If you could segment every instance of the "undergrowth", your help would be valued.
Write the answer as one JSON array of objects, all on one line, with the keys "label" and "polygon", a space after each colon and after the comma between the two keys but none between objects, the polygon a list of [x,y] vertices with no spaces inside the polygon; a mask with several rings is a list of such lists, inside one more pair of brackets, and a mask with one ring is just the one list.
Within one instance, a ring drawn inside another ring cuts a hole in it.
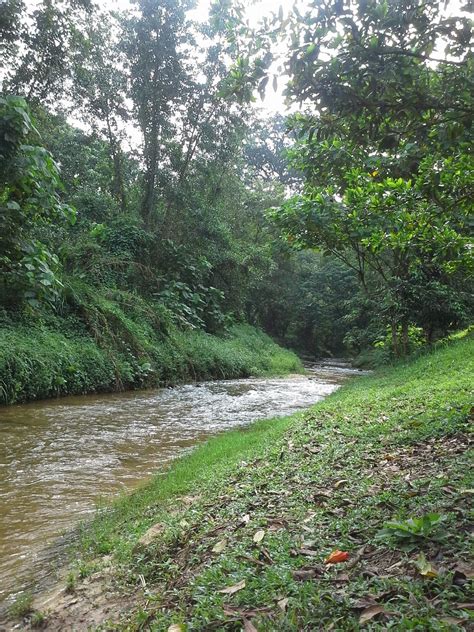
[{"label": "undergrowth", "polygon": [[[104,630],[257,630],[261,631],[338,630],[468,630],[470,613],[469,512],[472,478],[469,473],[474,340],[468,336],[409,362],[355,380],[308,411],[280,420],[260,422],[247,430],[222,434],[174,463],[150,484],[101,513],[81,537],[81,557],[99,563],[103,554],[112,559],[117,590],[120,595],[114,616],[100,627]],[[343,552],[339,564],[324,564],[326,559],[336,548]],[[146,538],[153,526],[154,537]]]},{"label": "undergrowth", "polygon": [[67,302],[61,314],[42,313],[31,316],[19,315],[14,319],[4,316],[0,323],[0,403],[7,404],[62,395],[129,389],[173,384],[188,380],[246,377],[252,375],[275,374],[301,371],[301,364],[293,353],[280,347],[263,333],[248,325],[234,325],[220,335],[211,335],[201,330],[180,330],[171,320],[166,310],[159,304],[152,304],[133,294],[116,290],[100,291],[76,280],[73,286],[68,286]]}]

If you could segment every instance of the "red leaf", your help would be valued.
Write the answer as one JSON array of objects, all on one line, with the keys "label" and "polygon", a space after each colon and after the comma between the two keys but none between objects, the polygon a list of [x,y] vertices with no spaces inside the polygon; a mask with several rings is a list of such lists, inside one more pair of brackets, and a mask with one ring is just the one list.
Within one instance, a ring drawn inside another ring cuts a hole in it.
[{"label": "red leaf", "polygon": [[348,560],[349,558],[349,553],[344,551],[341,551],[337,549],[335,549],[325,560],[326,565],[327,564],[334,564],[344,562]]}]

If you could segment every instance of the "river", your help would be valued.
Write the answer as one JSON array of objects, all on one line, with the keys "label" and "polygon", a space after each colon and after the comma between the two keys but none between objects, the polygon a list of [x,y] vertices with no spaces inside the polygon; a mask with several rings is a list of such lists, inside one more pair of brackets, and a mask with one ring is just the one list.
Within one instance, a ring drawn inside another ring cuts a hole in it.
[{"label": "river", "polygon": [[308,364],[308,375],[282,378],[258,378],[207,382],[164,389],[71,397],[0,408],[0,602],[47,579],[54,571],[67,538],[63,536],[79,522],[91,516],[100,501],[134,488],[142,483],[169,461],[208,437],[230,428],[244,425],[261,418],[283,416],[309,406],[332,392],[349,376],[357,372],[340,363]]}]

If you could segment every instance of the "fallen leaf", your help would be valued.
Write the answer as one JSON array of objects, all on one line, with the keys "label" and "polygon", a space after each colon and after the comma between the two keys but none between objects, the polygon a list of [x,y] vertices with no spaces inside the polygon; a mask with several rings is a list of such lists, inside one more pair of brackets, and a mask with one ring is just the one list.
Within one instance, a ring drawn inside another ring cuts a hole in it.
[{"label": "fallen leaf", "polygon": [[421,575],[428,578],[433,578],[438,576],[438,572],[426,558],[424,553],[422,551],[413,563],[418,570]]},{"label": "fallen leaf", "polygon": [[463,624],[466,620],[466,619],[451,617],[445,617],[438,619],[441,621],[449,625],[459,625]]},{"label": "fallen leaf", "polygon": [[255,543],[260,543],[263,539],[265,535],[265,531],[263,530],[258,530],[253,537],[254,544]]},{"label": "fallen leaf", "polygon": [[348,560],[349,558],[349,553],[335,549],[325,560],[325,564],[334,564],[344,562]]},{"label": "fallen leaf", "polygon": [[317,568],[313,568],[309,569],[301,569],[293,571],[292,575],[295,580],[305,581],[313,578],[321,574],[321,569]]},{"label": "fallen leaf", "polygon": [[216,543],[212,549],[212,552],[216,553],[220,553],[226,548],[227,544],[227,540],[224,538]]},{"label": "fallen leaf", "polygon": [[244,588],[245,588],[246,582],[244,579],[236,584],[225,588],[218,591],[219,593],[224,594],[233,594],[239,591]]},{"label": "fallen leaf", "polygon": [[182,528],[187,528],[189,525],[189,523],[184,519],[182,519],[179,523]]},{"label": "fallen leaf", "polygon": [[468,579],[473,579],[474,577],[474,569],[473,567],[463,563],[459,563],[454,569],[455,573],[458,573]]},{"label": "fallen leaf", "polygon": [[384,613],[385,611],[383,607],[379,605],[373,605],[365,609],[361,614],[359,618],[359,624],[362,625],[371,620],[380,614]]},{"label": "fallen leaf", "polygon": [[348,574],[346,573],[338,573],[334,580],[335,583],[345,583],[350,581],[350,578]]},{"label": "fallen leaf", "polygon": [[170,625],[167,631],[168,632],[184,632],[184,628],[182,625],[178,624],[174,624]]},{"label": "fallen leaf", "polygon": [[288,602],[290,600],[287,598],[286,598],[279,600],[277,603],[278,607],[284,612],[286,611]]},{"label": "fallen leaf", "polygon": [[350,481],[346,480],[348,479],[341,479],[334,484],[334,488],[337,489],[338,489]]},{"label": "fallen leaf", "polygon": [[251,515],[247,514],[243,516],[242,516],[240,520],[240,524],[247,524],[250,520],[250,516]]},{"label": "fallen leaf", "polygon": [[298,550],[298,553],[305,556],[314,557],[319,557],[320,554],[316,551],[311,549],[303,548],[302,548]]},{"label": "fallen leaf", "polygon": [[244,632],[258,632],[256,627],[252,624],[252,622],[247,619],[244,618],[243,620],[244,624]]},{"label": "fallen leaf", "polygon": [[373,606],[377,606],[378,605],[376,601],[373,596],[369,595],[369,596],[357,600],[352,602],[351,605],[352,608],[358,610],[365,610]]},{"label": "fallen leaf", "polygon": [[164,527],[161,523],[157,523],[148,529],[141,537],[137,542],[137,546],[142,546],[147,547],[155,538],[161,534],[164,529]]}]

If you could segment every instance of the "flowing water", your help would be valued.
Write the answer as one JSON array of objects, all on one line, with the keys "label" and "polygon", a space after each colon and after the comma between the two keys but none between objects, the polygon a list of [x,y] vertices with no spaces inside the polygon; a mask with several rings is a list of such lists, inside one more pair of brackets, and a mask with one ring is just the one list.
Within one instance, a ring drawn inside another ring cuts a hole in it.
[{"label": "flowing water", "polygon": [[60,536],[71,530],[79,521],[91,516],[100,500],[134,488],[172,459],[206,438],[226,429],[247,424],[259,418],[283,416],[310,405],[335,390],[344,379],[357,372],[341,364],[308,364],[308,375],[283,378],[253,378],[241,380],[216,381],[159,390],[71,397],[0,408],[0,602],[8,596],[47,578],[68,538]]}]

